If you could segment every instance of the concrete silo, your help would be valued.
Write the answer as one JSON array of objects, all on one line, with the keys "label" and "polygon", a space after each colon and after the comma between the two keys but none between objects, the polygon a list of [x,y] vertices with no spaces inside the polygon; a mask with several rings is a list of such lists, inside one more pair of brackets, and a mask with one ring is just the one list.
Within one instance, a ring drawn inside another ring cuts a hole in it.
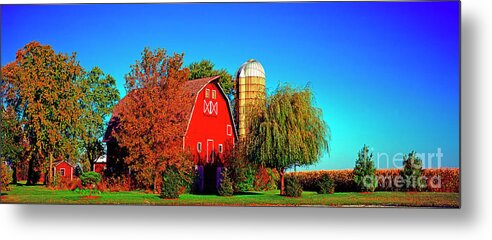
[{"label": "concrete silo", "polygon": [[241,65],[236,74],[235,79],[235,86],[236,92],[235,99],[236,115],[238,126],[239,137],[244,137],[246,134],[247,122],[247,116],[252,105],[259,101],[260,104],[266,104],[266,83],[265,72],[262,65],[258,61],[251,59]]}]

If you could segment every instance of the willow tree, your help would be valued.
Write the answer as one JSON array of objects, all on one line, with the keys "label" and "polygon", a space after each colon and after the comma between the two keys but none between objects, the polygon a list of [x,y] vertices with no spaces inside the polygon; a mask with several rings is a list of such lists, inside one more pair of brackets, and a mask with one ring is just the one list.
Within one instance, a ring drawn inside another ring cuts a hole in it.
[{"label": "willow tree", "polygon": [[281,179],[281,194],[284,195],[284,180],[285,170],[292,167],[310,165],[316,163],[325,151],[329,152],[329,141],[331,137],[330,131],[328,126],[323,119],[321,109],[317,108],[313,105],[313,94],[310,88],[297,89],[286,86],[279,86],[273,95],[268,98],[266,106],[259,106],[253,107],[248,117],[248,131],[244,142],[247,147],[247,155],[249,159],[266,167],[274,168],[279,172]]}]

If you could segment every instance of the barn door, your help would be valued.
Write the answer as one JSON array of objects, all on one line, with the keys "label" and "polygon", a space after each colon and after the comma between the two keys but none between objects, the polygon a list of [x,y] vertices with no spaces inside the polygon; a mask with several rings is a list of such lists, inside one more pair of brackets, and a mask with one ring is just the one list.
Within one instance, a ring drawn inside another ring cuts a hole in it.
[{"label": "barn door", "polygon": [[214,140],[207,139],[207,154],[206,159],[207,163],[212,162],[212,163],[214,162],[215,150],[214,144]]}]

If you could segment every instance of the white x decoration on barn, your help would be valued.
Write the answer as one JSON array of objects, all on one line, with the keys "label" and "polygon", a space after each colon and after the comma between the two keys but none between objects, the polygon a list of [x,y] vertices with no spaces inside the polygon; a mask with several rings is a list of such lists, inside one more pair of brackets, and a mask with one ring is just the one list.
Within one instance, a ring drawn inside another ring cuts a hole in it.
[{"label": "white x decoration on barn", "polygon": [[208,101],[204,100],[204,113],[213,114],[218,115],[218,102],[213,103],[212,101],[206,102]]}]

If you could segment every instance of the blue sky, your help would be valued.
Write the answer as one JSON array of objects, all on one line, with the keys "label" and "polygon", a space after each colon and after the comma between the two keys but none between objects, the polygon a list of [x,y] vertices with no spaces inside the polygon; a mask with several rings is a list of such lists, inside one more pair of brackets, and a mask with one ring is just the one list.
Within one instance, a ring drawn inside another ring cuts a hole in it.
[{"label": "blue sky", "polygon": [[400,153],[407,153],[413,150],[426,154],[424,164],[432,162],[432,168],[438,165],[436,157],[429,159],[430,154],[442,153],[441,167],[459,167],[459,1],[447,2],[339,2],[317,3],[172,4],[92,5],[28,5],[2,6],[1,66],[14,60],[16,51],[32,40],[51,45],[58,52],[77,52],[77,58],[86,70],[96,66],[115,77],[122,96],[124,95],[124,74],[129,72],[129,65],[136,61],[144,47],[162,47],[171,52],[185,52],[185,63],[208,59],[233,74],[242,63],[251,58],[258,59],[266,70],[268,91],[273,91],[279,83],[289,83],[294,86],[310,85],[315,93],[316,105],[322,109],[325,120],[332,130],[331,154],[323,156],[318,163],[305,169],[342,169],[353,168],[357,153],[364,144],[370,145],[376,156],[380,156],[379,167],[392,167],[391,158],[401,159]]}]

